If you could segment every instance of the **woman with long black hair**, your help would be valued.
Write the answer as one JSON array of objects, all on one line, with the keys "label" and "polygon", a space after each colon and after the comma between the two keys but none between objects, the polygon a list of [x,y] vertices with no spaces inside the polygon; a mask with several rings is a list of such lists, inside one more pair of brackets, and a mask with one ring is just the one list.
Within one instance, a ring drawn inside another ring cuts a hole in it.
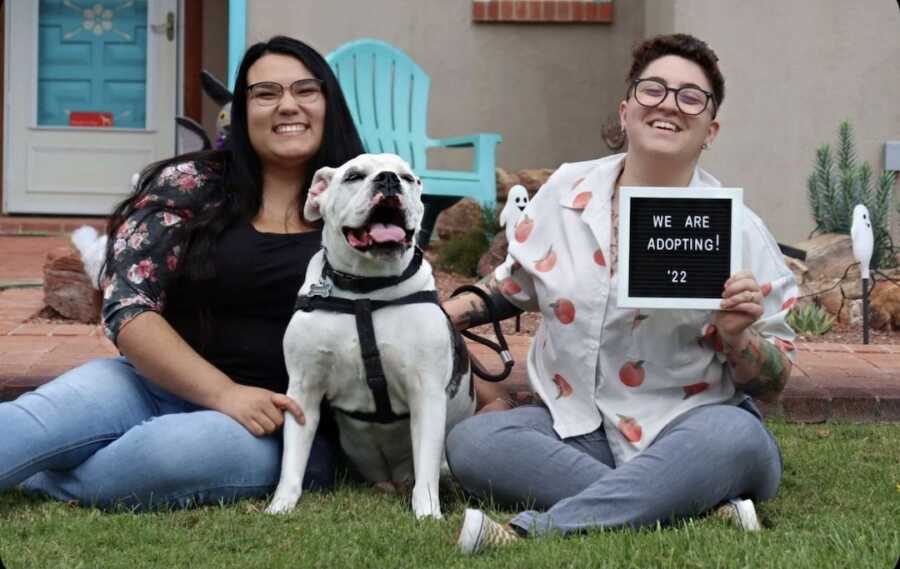
[{"label": "woman with long black hair", "polygon": [[[287,380],[281,341],[310,257],[320,248],[321,228],[303,218],[302,209],[314,172],[322,166],[337,166],[364,151],[335,77],[320,54],[304,43],[287,37],[276,37],[248,48],[236,79],[229,144],[222,150],[196,153],[153,164],[143,172],[136,192],[115,209],[108,226],[109,244],[102,278],[104,330],[123,355],[117,358],[94,360],[9,403],[0,404],[0,490],[16,487],[62,499],[109,508],[118,504],[137,509],[228,502],[245,497],[262,497],[275,487],[280,471],[283,412],[291,412],[302,422],[302,410],[285,395]],[[303,484],[311,488],[329,487],[333,480],[336,443],[321,426]]]}]

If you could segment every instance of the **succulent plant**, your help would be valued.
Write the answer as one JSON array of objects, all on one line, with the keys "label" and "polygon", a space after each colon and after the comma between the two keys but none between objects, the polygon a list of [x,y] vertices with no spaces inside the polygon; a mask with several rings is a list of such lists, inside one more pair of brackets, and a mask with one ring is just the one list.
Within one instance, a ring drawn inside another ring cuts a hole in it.
[{"label": "succulent plant", "polygon": [[830,330],[834,323],[835,317],[821,307],[813,303],[809,303],[802,307],[791,311],[788,316],[787,321],[790,326],[799,334],[804,335],[812,335],[816,336],[825,334]]},{"label": "succulent plant", "polygon": [[896,266],[893,254],[893,245],[890,233],[891,196],[896,173],[885,170],[878,176],[868,162],[858,163],[852,127],[848,121],[840,123],[838,142],[835,156],[830,145],[825,144],[817,149],[814,168],[807,181],[807,195],[817,232],[831,232],[848,234],[851,226],[853,207],[858,204],[866,205],[870,213],[875,241],[875,248],[870,265],[876,269]]}]

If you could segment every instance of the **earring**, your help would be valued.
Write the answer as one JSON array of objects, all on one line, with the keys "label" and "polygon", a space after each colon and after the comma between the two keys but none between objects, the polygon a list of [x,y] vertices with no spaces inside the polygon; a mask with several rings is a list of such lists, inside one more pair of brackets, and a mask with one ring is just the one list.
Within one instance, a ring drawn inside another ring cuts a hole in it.
[{"label": "earring", "polygon": [[703,143],[701,147],[702,150],[707,150],[709,147],[710,146],[706,143]]}]

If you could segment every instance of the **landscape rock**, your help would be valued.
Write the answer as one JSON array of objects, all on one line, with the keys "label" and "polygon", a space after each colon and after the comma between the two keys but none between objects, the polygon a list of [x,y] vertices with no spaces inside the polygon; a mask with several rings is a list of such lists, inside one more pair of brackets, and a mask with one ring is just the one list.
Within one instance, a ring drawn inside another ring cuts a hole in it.
[{"label": "landscape rock", "polygon": [[798,286],[803,285],[806,280],[809,270],[806,264],[799,260],[788,256],[784,256],[784,260],[786,265],[793,273]]},{"label": "landscape rock", "polygon": [[480,258],[477,268],[477,272],[480,277],[484,277],[492,273],[494,269],[502,263],[505,259],[507,254],[508,242],[505,231],[500,231],[494,237],[487,252]]},{"label": "landscape rock", "polygon": [[538,169],[527,169],[519,170],[516,174],[518,178],[518,183],[522,184],[528,191],[531,198],[547,180],[554,171],[554,169],[548,168],[540,168]]},{"label": "landscape rock", "polygon": [[[805,286],[800,289],[804,295],[810,295],[807,298],[824,309],[831,314],[838,317],[838,321],[846,321],[840,317],[842,311],[845,311],[848,300],[839,286],[832,287],[822,282],[821,287],[817,286],[814,290],[808,290]],[[831,284],[836,284],[837,280],[836,278]],[[825,291],[817,293],[817,291]]]},{"label": "landscape rock", "polygon": [[101,292],[94,287],[85,273],[80,254],[75,248],[64,246],[53,249],[48,252],[43,271],[44,275],[44,303],[64,317],[86,323],[98,323],[101,305]]},{"label": "landscape rock", "polygon": [[498,167],[495,169],[496,177],[496,198],[498,202],[505,202],[509,191],[512,186],[520,183],[517,175]]},{"label": "landscape rock", "polygon": [[856,326],[860,326],[862,323],[862,299],[857,299],[855,300],[849,300],[847,304],[848,315],[845,320],[850,324]]},{"label": "landscape rock", "polygon": [[852,241],[850,236],[841,234],[823,234],[796,244],[795,247],[805,250],[807,255],[805,262],[785,257],[785,261],[794,274],[801,289],[801,296],[805,297],[801,304],[812,302],[822,307],[837,318],[839,322],[853,324],[861,319],[861,278],[858,264],[852,253]]},{"label": "landscape rock", "polygon": [[449,208],[445,209],[438,217],[436,224],[435,231],[440,239],[451,239],[454,237],[462,235],[481,224],[481,207],[472,199],[466,198],[461,200]]},{"label": "landscape rock", "polygon": [[860,280],[832,278],[815,279],[806,281],[800,288],[802,299],[799,304],[802,305],[811,302],[818,305],[837,318],[840,323],[852,323],[853,315],[850,311],[854,302],[861,302],[862,293]]},{"label": "landscape rock", "polygon": [[877,282],[870,294],[870,320],[873,328],[881,329],[889,326],[894,330],[900,329],[900,286],[890,281]]},{"label": "landscape rock", "polygon": [[811,239],[798,243],[793,246],[806,251],[805,265],[813,279],[830,278],[841,278],[846,273],[848,277],[853,275],[858,280],[859,272],[857,267],[853,267],[847,272],[849,267],[857,263],[852,251],[852,241],[849,235],[828,233],[817,236]]}]

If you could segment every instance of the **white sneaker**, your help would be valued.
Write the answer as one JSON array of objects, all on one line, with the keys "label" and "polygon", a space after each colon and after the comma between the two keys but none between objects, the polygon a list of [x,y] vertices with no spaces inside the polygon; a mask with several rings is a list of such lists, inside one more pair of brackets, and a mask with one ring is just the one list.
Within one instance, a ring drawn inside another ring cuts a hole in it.
[{"label": "white sneaker", "polygon": [[520,539],[518,534],[489,518],[483,511],[475,509],[466,509],[457,540],[457,546],[463,554],[471,555],[492,547],[505,545]]},{"label": "white sneaker", "polygon": [[742,499],[736,498],[730,500],[721,506],[716,510],[716,514],[721,518],[730,521],[736,528],[746,531],[760,531],[761,527],[753,501],[749,499]]}]

